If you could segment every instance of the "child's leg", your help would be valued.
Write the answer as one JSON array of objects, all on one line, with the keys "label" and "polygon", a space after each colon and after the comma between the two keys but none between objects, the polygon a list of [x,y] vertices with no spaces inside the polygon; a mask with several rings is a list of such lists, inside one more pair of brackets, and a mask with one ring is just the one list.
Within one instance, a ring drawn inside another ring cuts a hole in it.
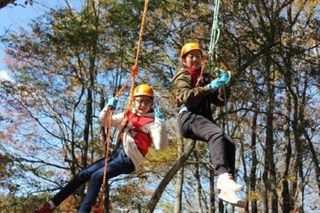
[{"label": "child's leg", "polygon": [[[81,205],[81,208],[79,209],[79,213],[90,212],[91,207],[95,204],[102,184],[104,171],[104,167],[103,167],[92,174],[90,180],[87,192],[87,194],[84,200]],[[120,152],[116,154],[112,160],[113,161],[108,161],[107,175],[108,179],[115,177],[121,174],[129,174],[133,172],[134,170],[134,166],[132,162],[129,158],[125,153],[123,149]]]},{"label": "child's leg", "polygon": [[79,172],[73,179],[56,194],[50,201],[46,202],[39,208],[35,209],[35,213],[49,212],[53,212],[53,209],[59,205],[62,202],[69,196],[74,193],[77,189],[89,179],[92,173],[104,166],[104,158],[97,161],[88,167]]},{"label": "child's leg", "polygon": [[68,184],[64,187],[52,198],[52,202],[53,202],[56,207],[70,195],[74,193],[78,188],[88,180],[89,180],[91,175],[96,171],[103,167],[104,163],[104,158],[101,159],[92,164],[88,167],[80,171]]},{"label": "child's leg", "polygon": [[242,186],[234,182],[230,176],[230,175],[234,173],[235,161],[235,146],[229,137],[225,136],[221,128],[219,127],[212,121],[203,116],[194,114],[190,112],[184,112],[184,114],[179,115],[179,127],[181,132],[184,137],[200,140],[208,142],[211,159],[214,167],[218,176],[217,188],[221,190],[218,197],[223,200],[235,205],[241,206],[244,202],[236,195],[235,191],[241,190]]},{"label": "child's leg", "polygon": [[210,154],[217,176],[218,174],[217,187],[218,189],[222,190],[241,191],[242,186],[238,184],[233,180],[232,176],[234,172],[235,151],[235,147],[233,143],[227,137],[223,132],[221,128],[211,121],[203,116],[197,115],[192,125],[192,129],[194,134],[202,140],[208,141]]},{"label": "child's leg", "polygon": [[225,138],[226,146],[225,146],[227,158],[228,164],[230,168],[230,172],[228,172],[234,176],[235,174],[235,159],[236,151],[236,147],[234,143],[229,136],[225,135]]},{"label": "child's leg", "polygon": [[227,172],[232,172],[228,162],[227,158],[232,157],[236,153],[226,153],[226,142],[223,131],[212,121],[205,117],[201,115],[194,114],[187,111],[180,115],[179,116],[179,127],[181,134],[185,137],[193,139],[205,141],[208,143],[209,147],[210,156],[215,169],[218,175]]}]

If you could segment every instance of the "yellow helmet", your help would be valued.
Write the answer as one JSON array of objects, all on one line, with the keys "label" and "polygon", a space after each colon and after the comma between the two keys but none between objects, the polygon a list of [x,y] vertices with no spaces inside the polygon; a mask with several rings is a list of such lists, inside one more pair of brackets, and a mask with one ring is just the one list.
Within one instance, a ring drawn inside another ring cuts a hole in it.
[{"label": "yellow helmet", "polygon": [[153,90],[150,85],[146,84],[140,84],[142,85],[138,85],[134,90],[133,96],[136,97],[136,96],[140,96],[144,95],[146,96],[153,97]]},{"label": "yellow helmet", "polygon": [[182,58],[188,53],[193,50],[198,50],[202,52],[202,50],[199,44],[198,43],[190,42],[192,43],[187,43],[183,46],[181,50],[180,57]]}]

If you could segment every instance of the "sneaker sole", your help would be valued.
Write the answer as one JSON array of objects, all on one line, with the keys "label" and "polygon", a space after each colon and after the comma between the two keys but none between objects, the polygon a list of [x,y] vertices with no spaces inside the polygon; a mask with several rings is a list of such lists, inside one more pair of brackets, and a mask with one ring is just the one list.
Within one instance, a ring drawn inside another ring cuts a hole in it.
[{"label": "sneaker sole", "polygon": [[243,187],[236,189],[222,189],[222,187],[218,187],[217,185],[217,189],[222,190],[232,191],[237,192],[242,191]]},{"label": "sneaker sole", "polygon": [[241,208],[246,208],[246,202],[241,200],[236,203],[230,202],[222,198],[221,199],[218,195],[218,198],[227,203],[233,206],[235,206]]}]

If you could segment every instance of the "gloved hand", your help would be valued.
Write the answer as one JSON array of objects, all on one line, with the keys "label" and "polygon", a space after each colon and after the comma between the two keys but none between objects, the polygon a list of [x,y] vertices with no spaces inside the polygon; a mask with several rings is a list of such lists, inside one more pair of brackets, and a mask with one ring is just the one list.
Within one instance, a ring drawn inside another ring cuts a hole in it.
[{"label": "gloved hand", "polygon": [[114,97],[113,97],[109,99],[107,105],[108,108],[112,109],[116,109],[118,99]]},{"label": "gloved hand", "polygon": [[155,114],[155,118],[158,120],[163,121],[165,117],[165,115],[161,112],[160,107],[156,107],[154,110]]},{"label": "gloved hand", "polygon": [[220,69],[217,69],[217,71],[219,74],[219,78],[226,82],[226,84],[230,84],[229,83],[231,79],[231,73],[232,72],[228,71],[227,72]]},{"label": "gloved hand", "polygon": [[212,81],[211,82],[208,86],[211,90],[216,90],[223,86],[227,85],[230,82],[231,78],[231,73],[229,72],[225,72],[219,69],[218,71],[219,75],[220,76]]}]

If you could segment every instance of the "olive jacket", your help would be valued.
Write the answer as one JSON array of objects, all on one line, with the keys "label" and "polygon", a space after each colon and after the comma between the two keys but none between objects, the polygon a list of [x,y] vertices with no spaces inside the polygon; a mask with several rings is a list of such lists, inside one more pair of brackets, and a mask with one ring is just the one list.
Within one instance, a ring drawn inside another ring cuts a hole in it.
[{"label": "olive jacket", "polygon": [[[177,105],[180,111],[182,107],[186,107],[188,111],[198,114],[202,115],[212,120],[212,105],[221,106],[225,104],[223,88],[214,91],[209,88],[208,85],[214,78],[209,74],[205,72],[198,86],[193,86],[191,73],[189,73],[184,65],[179,65],[175,74],[172,80],[173,87],[176,97]],[[230,93],[228,88],[226,88],[226,97],[228,98]]]}]

